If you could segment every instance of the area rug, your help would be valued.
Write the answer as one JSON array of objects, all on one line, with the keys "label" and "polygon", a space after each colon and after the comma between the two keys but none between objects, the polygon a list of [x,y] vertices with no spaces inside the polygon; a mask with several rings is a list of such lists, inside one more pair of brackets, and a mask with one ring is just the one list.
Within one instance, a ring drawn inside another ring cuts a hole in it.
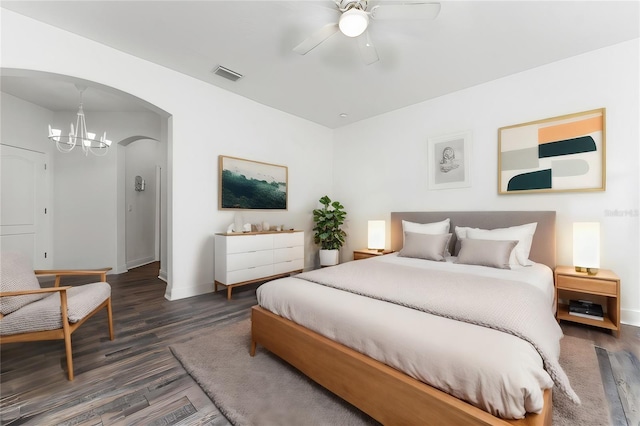
[{"label": "area rug", "polygon": [[[171,346],[171,350],[187,371],[196,381],[228,420],[235,426],[254,425],[378,425],[376,421],[307,378],[289,365],[259,346],[254,358],[249,356],[250,342],[250,320],[244,320],[222,328],[214,328],[189,341]],[[566,336],[562,341],[562,354],[560,362],[570,379],[576,393],[581,397],[582,405],[578,408],[556,391],[554,395],[554,410],[553,425],[600,426],[610,424],[606,401],[599,372],[598,361],[593,344],[587,340]]]}]

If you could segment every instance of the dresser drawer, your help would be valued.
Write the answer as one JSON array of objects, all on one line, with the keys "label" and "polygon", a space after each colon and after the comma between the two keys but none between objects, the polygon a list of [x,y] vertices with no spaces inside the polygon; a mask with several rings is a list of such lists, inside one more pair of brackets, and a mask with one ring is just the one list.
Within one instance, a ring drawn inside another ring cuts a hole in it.
[{"label": "dresser drawer", "polygon": [[222,284],[233,284],[241,282],[253,280],[274,275],[274,268],[273,264],[268,265],[245,269],[241,270],[233,271],[227,273],[227,282]]},{"label": "dresser drawer", "polygon": [[230,254],[233,253],[238,253],[273,249],[273,235],[269,234],[264,235],[241,235],[229,237],[226,237],[226,253]]},{"label": "dresser drawer", "polygon": [[229,254],[227,257],[227,271],[233,271],[272,264],[274,261],[274,254],[273,250],[261,250],[263,251],[258,251],[242,253]]},{"label": "dresser drawer", "polygon": [[556,284],[559,289],[582,291],[593,293],[617,296],[617,283],[614,281],[603,280],[591,278],[574,277],[572,276],[558,275]]},{"label": "dresser drawer", "polygon": [[300,246],[301,248],[304,244],[304,232],[288,232],[280,234],[273,234],[274,239],[273,248],[283,248]]},{"label": "dresser drawer", "polygon": [[274,274],[283,274],[288,273],[293,271],[302,270],[304,267],[304,259],[297,259],[293,260],[274,264]]},{"label": "dresser drawer", "polygon": [[304,249],[301,245],[300,247],[294,247],[274,249],[273,254],[273,262],[278,263],[298,259],[302,259],[304,256]]}]

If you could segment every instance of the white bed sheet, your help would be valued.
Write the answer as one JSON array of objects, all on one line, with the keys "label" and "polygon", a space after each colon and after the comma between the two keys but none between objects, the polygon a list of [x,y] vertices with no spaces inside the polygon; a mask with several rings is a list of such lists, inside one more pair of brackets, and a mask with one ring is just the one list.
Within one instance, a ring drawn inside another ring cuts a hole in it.
[{"label": "white bed sheet", "polygon": [[[543,406],[543,390],[553,386],[553,381],[543,367],[542,359],[531,344],[514,336],[494,330],[441,317],[302,280],[291,277],[264,283],[257,291],[258,303],[266,309],[397,369],[502,418],[522,418],[528,412],[540,412]],[[382,256],[357,262],[375,261],[400,263],[416,265],[437,264],[436,268],[450,268],[494,276],[504,274],[490,268],[441,262],[434,262],[390,256]],[[515,269],[509,276],[528,276],[523,282],[536,281],[531,275],[542,274],[543,268],[527,267],[525,272]]]}]

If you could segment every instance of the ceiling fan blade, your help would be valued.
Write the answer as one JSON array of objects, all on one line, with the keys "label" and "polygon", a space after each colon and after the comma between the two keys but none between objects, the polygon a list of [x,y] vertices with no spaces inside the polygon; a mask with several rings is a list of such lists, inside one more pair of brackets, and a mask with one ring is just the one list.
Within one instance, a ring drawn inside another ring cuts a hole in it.
[{"label": "ceiling fan blade", "polygon": [[294,52],[304,55],[310,51],[331,36],[337,32],[339,28],[337,23],[331,23],[324,26],[309,37],[293,49]]},{"label": "ceiling fan blade", "polygon": [[360,53],[365,64],[369,65],[374,63],[378,61],[379,59],[376,49],[372,42],[368,31],[365,31],[362,35],[357,38],[359,46]]},{"label": "ceiling fan blade", "polygon": [[440,3],[406,3],[399,5],[387,4],[374,6],[370,12],[372,18],[376,20],[413,19],[424,19],[431,20],[436,18],[440,11],[441,7]]}]

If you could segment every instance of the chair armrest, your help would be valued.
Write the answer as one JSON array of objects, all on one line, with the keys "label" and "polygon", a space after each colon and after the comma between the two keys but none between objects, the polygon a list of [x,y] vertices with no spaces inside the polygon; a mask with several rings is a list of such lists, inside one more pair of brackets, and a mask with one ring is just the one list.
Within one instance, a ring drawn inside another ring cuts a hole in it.
[{"label": "chair armrest", "polygon": [[61,276],[94,276],[92,275],[100,276],[100,280],[103,282],[106,282],[106,273],[112,269],[111,267],[105,267],[107,268],[80,270],[82,269],[75,270],[71,269],[65,270],[35,270],[34,272],[36,276],[55,276],[55,280],[54,287],[60,287]]},{"label": "chair armrest", "polygon": [[113,268],[108,267],[106,268],[97,269],[77,270],[71,270],[73,269],[65,270],[35,270],[34,273],[38,276],[52,275],[61,276],[68,276],[93,275],[98,275],[105,274]]},{"label": "chair armrest", "polygon": [[65,291],[71,288],[71,286],[65,286],[61,287],[54,287],[37,289],[29,290],[16,291],[6,292],[0,292],[0,297],[4,297],[15,296],[35,294],[48,293],[58,292]]}]

